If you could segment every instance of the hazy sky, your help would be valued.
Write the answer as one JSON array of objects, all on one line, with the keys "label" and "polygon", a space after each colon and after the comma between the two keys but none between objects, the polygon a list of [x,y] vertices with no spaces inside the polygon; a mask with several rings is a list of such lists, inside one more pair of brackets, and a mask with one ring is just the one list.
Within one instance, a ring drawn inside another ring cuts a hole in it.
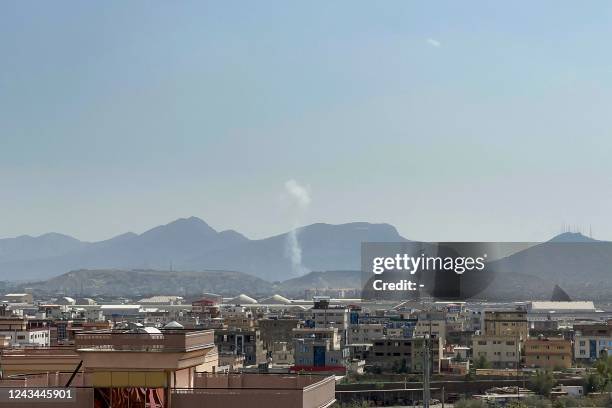
[{"label": "hazy sky", "polygon": [[[295,223],[364,221],[393,223],[407,238],[426,240],[542,240],[558,232],[562,223],[593,225],[594,237],[612,239],[612,6],[610,1],[425,2],[407,1],[234,2],[104,1],[29,2],[18,0],[0,2],[0,237],[59,231],[87,240],[105,239],[128,230],[138,232],[179,217],[199,216],[218,229],[234,228],[253,238],[284,232]],[[283,195],[289,179],[309,192],[309,203],[296,214]]]}]

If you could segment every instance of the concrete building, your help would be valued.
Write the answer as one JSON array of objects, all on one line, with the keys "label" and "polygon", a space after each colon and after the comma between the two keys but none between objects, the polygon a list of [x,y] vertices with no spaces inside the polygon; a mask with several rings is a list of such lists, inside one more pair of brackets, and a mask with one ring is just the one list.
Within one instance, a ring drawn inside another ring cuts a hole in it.
[{"label": "concrete building", "polygon": [[523,354],[526,367],[532,368],[561,369],[570,368],[572,364],[572,348],[571,341],[563,338],[547,338],[541,337],[539,338],[531,338],[525,341]]},{"label": "concrete building", "polygon": [[138,303],[142,305],[180,305],[184,301],[183,297],[179,296],[168,296],[158,295],[147,298],[139,299]]},{"label": "concrete building", "polygon": [[0,336],[8,337],[10,345],[14,347],[31,346],[50,346],[51,337],[49,327],[29,327],[27,319],[17,316],[0,316]]},{"label": "concrete building", "polygon": [[[384,326],[379,323],[364,323],[362,324],[350,324],[348,331],[348,344],[371,344],[375,340],[382,339],[385,335],[384,330]],[[397,329],[400,334],[402,333],[401,329]]]},{"label": "concrete building", "polygon": [[[403,338],[401,339],[383,339],[374,341],[371,350],[367,353],[366,362],[366,366],[376,367],[384,371],[399,370],[409,373],[419,373],[423,371],[424,346],[425,338],[413,338],[407,339]],[[438,338],[430,339],[430,361],[433,373],[439,372],[440,368],[440,358],[443,354],[442,349],[442,340]]]},{"label": "concrete building", "polygon": [[245,359],[244,355],[231,354],[225,353],[220,353],[218,356],[218,363],[217,372],[225,372],[229,373],[236,372],[240,372],[244,367],[244,363]]},{"label": "concrete building", "polygon": [[522,341],[528,338],[529,328],[527,318],[527,312],[523,310],[515,310],[513,311],[485,311],[484,320],[484,335],[489,336],[506,336],[517,337]]},{"label": "concrete building", "polygon": [[609,314],[597,309],[592,301],[534,301],[527,304],[527,316],[530,329],[537,330],[555,330],[560,326],[571,326],[575,321],[596,320],[606,319]]},{"label": "concrete building", "polygon": [[612,326],[609,322],[592,323],[588,324],[578,324],[574,325],[574,358],[578,361],[593,361],[597,359],[602,355],[612,355]]},{"label": "concrete building", "polygon": [[220,317],[220,309],[218,303],[210,299],[203,298],[192,302],[192,311],[193,315],[197,317],[200,321],[204,321],[214,319]]},{"label": "concrete building", "polygon": [[486,336],[474,336],[472,340],[473,360],[476,361],[483,357],[491,364],[492,368],[515,368],[519,367],[520,361],[520,337],[508,336],[484,335]]},{"label": "concrete building", "polygon": [[2,350],[0,357],[0,365],[2,372],[2,376],[7,377],[14,375],[28,374],[46,372],[70,372],[74,371],[80,362],[80,358],[73,347],[47,347],[41,348],[22,347],[18,348],[10,348]]},{"label": "concrete building", "polygon": [[438,338],[444,340],[446,336],[446,320],[445,313],[441,311],[426,311],[418,313],[417,318],[418,319],[414,330],[414,337],[421,337],[428,336],[434,339]]},{"label": "concrete building", "polygon": [[271,360],[273,364],[282,365],[294,365],[293,347],[290,347],[288,343],[284,342],[274,342],[271,351]]},{"label": "concrete building", "polygon": [[299,327],[302,325],[300,320],[296,318],[276,318],[272,319],[261,319],[257,322],[260,332],[262,341],[265,349],[269,351],[273,350],[274,343],[281,342],[286,343],[289,350],[291,350],[293,346],[293,334],[292,330]]},{"label": "concrete building", "polygon": [[2,298],[3,301],[9,303],[17,303],[32,304],[33,302],[33,298],[32,294],[24,293],[11,293],[4,295]]},{"label": "concrete building", "polygon": [[310,311],[310,320],[315,328],[324,328],[331,327],[336,328],[341,339],[342,345],[346,344],[348,335],[349,315],[349,309],[343,306],[330,306],[330,299],[326,297],[317,297],[314,302],[314,306]]},{"label": "concrete building", "polygon": [[293,368],[294,371],[315,371],[345,373],[349,357],[349,349],[342,346],[340,335],[336,327],[321,327],[317,328],[299,328],[293,329],[294,357],[295,364]]},{"label": "concrete building", "polygon": [[238,329],[227,329],[215,330],[215,344],[218,348],[219,354],[244,355],[244,366],[255,365],[266,362],[266,355],[260,333],[258,329],[250,329],[246,330]]},{"label": "concrete building", "polygon": [[18,378],[0,379],[0,387],[20,388],[43,387],[65,390],[68,383],[74,399],[55,400],[49,405],[58,408],[75,408],[75,398],[80,408],[108,407],[123,408],[140,406],[172,408],[185,408],[211,406],[228,408],[259,407],[275,407],[317,408],[330,407],[335,401],[335,381],[333,377],[285,375],[233,375],[196,372],[196,368],[206,362],[206,356],[214,351],[213,331],[163,330],[143,328],[133,331],[99,331],[77,334],[76,353],[82,364],[79,370],[25,375]]},{"label": "concrete building", "polygon": [[253,329],[256,325],[256,320],[253,313],[249,308],[241,306],[233,306],[222,309],[221,314],[225,325],[230,329]]}]

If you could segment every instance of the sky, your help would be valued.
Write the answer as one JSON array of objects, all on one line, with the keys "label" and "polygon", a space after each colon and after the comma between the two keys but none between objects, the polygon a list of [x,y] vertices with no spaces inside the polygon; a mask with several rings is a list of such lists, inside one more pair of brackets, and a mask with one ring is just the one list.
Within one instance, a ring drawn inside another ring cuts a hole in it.
[{"label": "sky", "polygon": [[[612,51],[612,3],[605,1],[471,2],[345,1],[169,2],[165,1],[39,2],[17,0],[0,2],[0,237],[60,232],[85,240],[103,240],[127,231],[140,232],[180,217],[198,216],[218,230],[235,229],[254,239],[284,232],[298,223],[367,221],[392,223],[406,238],[430,241],[540,241],[559,233],[562,224],[576,225],[599,239],[612,239]],[[308,194],[308,203],[297,210],[287,199],[289,184]]]}]

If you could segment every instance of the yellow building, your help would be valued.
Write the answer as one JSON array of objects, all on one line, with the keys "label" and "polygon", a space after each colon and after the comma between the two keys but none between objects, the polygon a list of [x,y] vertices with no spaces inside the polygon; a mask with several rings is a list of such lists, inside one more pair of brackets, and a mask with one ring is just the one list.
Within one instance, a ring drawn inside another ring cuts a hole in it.
[{"label": "yellow building", "polygon": [[513,311],[486,311],[484,319],[484,334],[487,336],[504,336],[517,337],[524,341],[528,336],[529,330],[527,318],[527,312],[523,310],[515,310]]},{"label": "yellow building", "polygon": [[572,363],[572,348],[571,341],[561,338],[533,338],[526,341],[524,347],[525,367],[554,369],[559,368],[570,368]]},{"label": "yellow building", "polygon": [[483,357],[494,369],[509,368],[518,368],[520,364],[520,342],[518,337],[487,335],[485,336],[472,336],[472,345],[474,362]]}]

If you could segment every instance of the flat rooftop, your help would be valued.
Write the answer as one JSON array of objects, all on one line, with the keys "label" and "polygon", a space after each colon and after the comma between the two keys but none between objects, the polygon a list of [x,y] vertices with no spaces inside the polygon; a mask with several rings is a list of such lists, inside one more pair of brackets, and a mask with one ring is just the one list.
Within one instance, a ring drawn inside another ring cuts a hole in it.
[{"label": "flat rooftop", "polygon": [[214,347],[214,339],[213,330],[195,330],[182,329],[178,330],[163,330],[156,332],[152,332],[121,330],[97,330],[80,333],[75,336],[75,347],[78,352],[86,352],[114,351],[151,352],[187,352]]}]

